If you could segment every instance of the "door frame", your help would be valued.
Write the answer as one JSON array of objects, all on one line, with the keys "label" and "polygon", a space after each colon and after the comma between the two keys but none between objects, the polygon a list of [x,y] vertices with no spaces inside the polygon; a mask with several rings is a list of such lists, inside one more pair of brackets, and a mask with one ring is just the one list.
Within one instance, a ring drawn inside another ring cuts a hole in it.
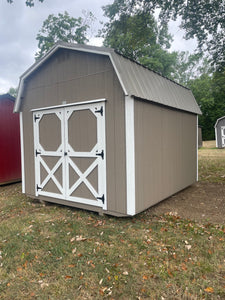
[{"label": "door frame", "polygon": [[[48,192],[44,196],[60,199],[73,202],[100,207],[104,210],[107,210],[107,202],[106,161],[106,146],[105,123],[105,105],[106,99],[98,99],[96,100],[86,101],[55,106],[49,107],[40,108],[31,110],[33,114],[33,122],[34,144],[34,156],[35,178],[35,196],[39,198],[39,193],[36,187],[39,181],[40,171],[40,164],[36,158],[36,151],[38,143],[38,139],[39,135],[38,128],[39,126],[35,125],[34,119],[36,114],[42,114],[54,113],[59,111],[63,111],[61,122],[61,129],[62,149],[60,149],[64,158],[62,164],[62,176],[63,194],[56,194]],[[65,147],[67,142],[66,137],[68,138],[68,134],[64,134],[68,124],[65,124],[66,118],[64,112],[67,107],[76,107],[76,110],[90,109],[94,113],[95,111],[97,116],[97,108],[94,108],[94,103],[97,106],[101,106],[103,110],[101,114],[101,122],[98,121],[99,115],[97,118],[97,137],[101,138],[100,142],[103,148],[104,152],[104,161],[101,162],[101,168],[98,175],[98,188],[99,198],[104,198],[96,201],[94,200],[90,204],[90,200],[80,198],[74,199],[67,195],[68,193],[67,188],[68,184],[67,183],[69,179],[67,169],[68,160],[64,157]],[[98,126],[99,123],[102,126]]]}]

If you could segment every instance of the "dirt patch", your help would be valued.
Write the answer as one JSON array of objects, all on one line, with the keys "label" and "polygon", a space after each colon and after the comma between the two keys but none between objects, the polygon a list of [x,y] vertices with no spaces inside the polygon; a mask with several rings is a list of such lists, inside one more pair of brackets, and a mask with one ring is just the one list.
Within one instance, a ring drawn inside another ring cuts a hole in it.
[{"label": "dirt patch", "polygon": [[148,210],[148,213],[157,215],[161,214],[168,213],[174,214],[187,219],[193,220],[204,223],[206,222],[218,224],[225,224],[225,183],[217,183],[199,182],[165,200],[156,205]]}]

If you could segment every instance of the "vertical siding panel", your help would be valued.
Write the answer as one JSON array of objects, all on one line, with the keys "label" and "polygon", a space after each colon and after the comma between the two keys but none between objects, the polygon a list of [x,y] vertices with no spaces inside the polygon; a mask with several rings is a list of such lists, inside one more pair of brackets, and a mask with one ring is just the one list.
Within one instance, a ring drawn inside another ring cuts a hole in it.
[{"label": "vertical siding panel", "polygon": [[153,205],[195,182],[196,178],[196,138],[196,115],[168,109],[163,107],[141,101],[135,100],[135,148],[136,188],[136,207],[139,212]]}]

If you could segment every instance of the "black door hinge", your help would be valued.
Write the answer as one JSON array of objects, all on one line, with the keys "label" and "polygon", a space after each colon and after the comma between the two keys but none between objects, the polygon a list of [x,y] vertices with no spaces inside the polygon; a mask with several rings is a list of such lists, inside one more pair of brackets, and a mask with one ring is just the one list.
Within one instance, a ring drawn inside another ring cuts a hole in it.
[{"label": "black door hinge", "polygon": [[101,156],[103,160],[104,158],[104,150],[102,150],[101,153],[96,153],[96,156]]},{"label": "black door hinge", "polygon": [[104,195],[103,193],[102,197],[97,197],[97,199],[102,201],[104,205],[105,200]]},{"label": "black door hinge", "polygon": [[36,115],[34,115],[34,120],[36,123],[36,120],[40,119],[40,116]]},{"label": "black door hinge", "polygon": [[38,154],[41,154],[41,151],[40,153],[37,149],[36,152],[36,158]]},{"label": "black door hinge", "polygon": [[102,107],[98,110],[95,110],[95,113],[100,113],[102,117],[103,115],[103,106],[100,106]]},{"label": "black door hinge", "polygon": [[38,183],[36,187],[37,188],[37,192],[42,189],[42,188],[38,186]]}]

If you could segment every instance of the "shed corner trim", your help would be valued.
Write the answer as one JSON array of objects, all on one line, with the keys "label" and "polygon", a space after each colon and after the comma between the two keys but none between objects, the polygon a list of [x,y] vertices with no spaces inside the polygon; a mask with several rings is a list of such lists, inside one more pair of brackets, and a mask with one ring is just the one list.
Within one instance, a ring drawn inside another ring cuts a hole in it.
[{"label": "shed corner trim", "polygon": [[21,151],[21,168],[22,184],[22,193],[25,193],[25,168],[24,161],[25,163],[24,158],[24,146],[23,129],[23,119],[22,112],[20,112],[20,135]]},{"label": "shed corner trim", "polygon": [[125,114],[126,146],[126,179],[127,185],[126,183],[127,191],[127,214],[132,216],[135,215],[136,211],[135,194],[135,152],[134,131],[134,98],[129,96],[125,96]]}]

